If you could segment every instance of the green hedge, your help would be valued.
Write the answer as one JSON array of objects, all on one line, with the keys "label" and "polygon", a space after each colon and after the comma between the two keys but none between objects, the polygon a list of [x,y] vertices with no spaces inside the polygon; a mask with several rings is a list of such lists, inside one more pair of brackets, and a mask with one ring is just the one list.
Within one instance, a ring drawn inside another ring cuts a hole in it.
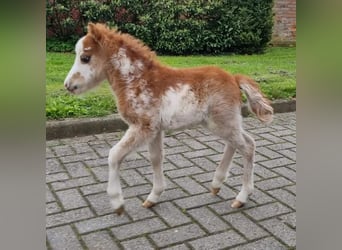
[{"label": "green hedge", "polygon": [[220,1],[214,0],[156,0],[152,1],[146,0],[130,0],[96,1],[92,0],[84,1],[62,1],[46,0],[47,47],[47,51],[69,51],[79,37],[85,33],[88,21],[106,23],[110,26],[115,26],[120,30],[131,34],[141,39],[154,50],[163,54],[213,54],[226,52],[245,53],[253,53],[262,52],[267,45],[271,38],[273,22],[273,0],[224,0]]}]

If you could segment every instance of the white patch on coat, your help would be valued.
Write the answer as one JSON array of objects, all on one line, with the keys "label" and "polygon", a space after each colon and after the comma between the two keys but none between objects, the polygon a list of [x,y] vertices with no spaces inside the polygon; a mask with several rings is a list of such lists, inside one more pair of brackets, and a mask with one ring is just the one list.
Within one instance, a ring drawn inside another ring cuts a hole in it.
[{"label": "white patch on coat", "polygon": [[207,104],[203,103],[199,104],[199,101],[196,97],[194,93],[191,89],[189,85],[185,84],[179,84],[176,88],[172,88],[168,89],[162,97],[161,104],[161,124],[163,129],[171,130],[175,129],[179,129],[193,125],[198,124],[202,122],[206,119],[207,115]]},{"label": "white patch on coat", "polygon": [[147,87],[147,83],[145,79],[140,79],[138,83],[130,86],[127,86],[126,91],[126,95],[127,101],[131,106],[133,110],[136,114],[140,116],[145,115],[152,117],[153,115],[152,109],[152,105],[154,101],[153,94],[150,88]]},{"label": "white patch on coat", "polygon": [[115,69],[119,70],[121,76],[126,83],[129,84],[136,79],[140,78],[142,74],[144,67],[144,66],[141,60],[135,60],[134,62],[127,56],[126,49],[122,48],[118,49],[118,53],[112,56],[112,62],[114,66]]}]

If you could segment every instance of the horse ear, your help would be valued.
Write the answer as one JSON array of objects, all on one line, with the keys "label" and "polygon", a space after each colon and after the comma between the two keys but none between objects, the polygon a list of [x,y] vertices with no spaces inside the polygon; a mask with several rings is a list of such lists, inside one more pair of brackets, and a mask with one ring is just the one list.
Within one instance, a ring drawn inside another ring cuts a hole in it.
[{"label": "horse ear", "polygon": [[102,32],[107,29],[103,24],[100,24],[88,23],[88,32],[93,38],[96,42],[100,44],[102,43],[104,39],[104,34],[106,33]]}]

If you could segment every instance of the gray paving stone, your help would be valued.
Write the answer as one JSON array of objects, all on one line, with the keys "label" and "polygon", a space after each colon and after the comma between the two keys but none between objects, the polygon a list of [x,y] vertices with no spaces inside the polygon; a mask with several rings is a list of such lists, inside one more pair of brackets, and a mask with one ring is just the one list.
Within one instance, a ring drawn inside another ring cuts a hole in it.
[{"label": "gray paving stone", "polygon": [[274,159],[282,157],[282,155],[272,150],[271,150],[266,147],[257,147],[256,150],[257,154],[261,154],[265,156],[270,159]]},{"label": "gray paving stone", "polygon": [[83,195],[97,194],[98,193],[105,192],[107,187],[107,183],[97,183],[99,184],[95,184],[81,187],[80,189]]},{"label": "gray paving stone", "polygon": [[88,249],[93,250],[105,250],[114,249],[112,250],[120,249],[115,242],[108,233],[109,232],[104,231],[100,231],[98,232],[90,233],[90,234],[82,236],[82,238],[86,245]]},{"label": "gray paving stone", "polygon": [[46,154],[45,155],[46,159],[55,157],[55,155],[52,150],[48,147],[46,147]]},{"label": "gray paving stone", "polygon": [[296,159],[296,152],[294,152],[291,150],[282,150],[278,151],[278,152],[286,157],[290,158],[290,159],[295,161]]},{"label": "gray paving stone", "polygon": [[268,169],[258,164],[255,164],[254,169],[254,173],[265,179],[266,179],[277,176],[278,175]]},{"label": "gray paving stone", "polygon": [[262,127],[264,128],[249,129],[249,132],[257,135],[259,134],[268,133],[274,131],[275,131],[275,129],[271,127]]},{"label": "gray paving stone", "polygon": [[180,244],[178,245],[177,245],[170,247],[163,248],[163,250],[186,250],[191,249],[184,244]]},{"label": "gray paving stone", "polygon": [[60,173],[48,174],[46,177],[46,183],[49,183],[59,181],[65,180],[69,179],[69,177],[66,172],[62,172]]},{"label": "gray paving stone", "polygon": [[183,212],[170,202],[163,202],[154,207],[153,209],[166,223],[172,227],[177,226],[188,223],[191,221],[189,217],[186,216],[184,212]]},{"label": "gray paving stone", "polygon": [[102,166],[100,167],[95,167],[91,168],[91,170],[96,177],[98,181],[103,182],[107,182],[108,180],[109,171],[108,167]]},{"label": "gray paving stone", "polygon": [[46,174],[51,174],[65,171],[65,170],[60,163],[56,158],[49,158],[51,159],[46,159]]},{"label": "gray paving stone", "polygon": [[80,234],[83,234],[100,230],[104,229],[109,228],[130,222],[130,221],[126,215],[120,216],[117,215],[113,213],[112,214],[101,216],[95,217],[97,218],[92,218],[75,223],[75,226],[77,230]]},{"label": "gray paving stone", "polygon": [[294,194],[296,194],[296,185],[292,185],[294,186],[288,186],[283,189],[285,189],[289,191]]},{"label": "gray paving stone", "polygon": [[208,172],[199,174],[192,175],[192,179],[193,178],[197,181],[201,183],[203,182],[207,182],[212,180],[214,175],[214,171],[208,173],[206,173]]},{"label": "gray paving stone", "polygon": [[91,206],[95,211],[97,215],[102,215],[115,212],[111,205],[109,197],[106,192],[104,193],[102,193],[91,195],[86,196],[87,200],[90,202]]},{"label": "gray paving stone", "polygon": [[115,227],[111,229],[114,235],[120,240],[126,239],[137,236],[142,235],[143,235],[154,232],[158,230],[165,229],[166,225],[158,218],[150,218],[152,219],[147,219],[140,221],[139,221],[125,225]]},{"label": "gray paving stone", "polygon": [[178,147],[166,148],[164,151],[164,153],[166,156],[169,155],[182,153],[192,151],[188,146],[176,146]]},{"label": "gray paving stone", "polygon": [[54,213],[60,212],[61,210],[60,206],[55,202],[51,202],[53,203],[47,203],[46,206],[46,215],[48,215]]},{"label": "gray paving stone", "polygon": [[271,145],[273,145],[273,143],[267,140],[263,139],[259,140],[257,140],[255,141],[256,145],[256,147],[266,146]]},{"label": "gray paving stone", "polygon": [[221,201],[221,199],[217,196],[213,196],[213,195],[209,193],[205,193],[203,194],[195,195],[188,197],[176,200],[175,201],[176,204],[182,208],[187,209],[198,207],[209,204],[214,203]]},{"label": "gray paving stone", "polygon": [[60,159],[62,163],[67,163],[80,161],[84,161],[96,159],[99,157],[93,152],[89,152],[87,153],[77,154],[73,155],[65,156],[58,158]]},{"label": "gray paving stone", "polygon": [[283,150],[287,149],[296,148],[296,145],[292,143],[288,142],[286,142],[282,143],[269,145],[266,147],[268,148],[275,151]]},{"label": "gray paving stone", "polygon": [[173,179],[173,181],[191,195],[196,194],[207,192],[208,192],[208,190],[198,183],[189,177],[181,177],[183,178]]},{"label": "gray paving stone", "polygon": [[198,225],[194,224],[190,224],[188,225],[182,226],[166,230],[161,232],[155,233],[150,235],[150,238],[155,242],[158,247],[164,247],[169,245],[172,244],[184,242],[191,239],[201,237],[205,235],[205,233]]},{"label": "gray paving stone", "polygon": [[251,194],[249,198],[254,201],[258,204],[262,204],[271,202],[275,200],[265,192],[262,191],[256,188],[254,188],[254,190],[252,194]]},{"label": "gray paving stone", "polygon": [[215,163],[211,161],[206,158],[202,157],[198,158],[191,159],[191,161],[195,163],[195,166],[197,166],[207,171],[214,171],[218,165]]},{"label": "gray paving stone", "polygon": [[196,128],[190,129],[185,129],[184,132],[192,137],[200,137],[205,135],[203,134],[202,134],[200,130],[197,129],[197,126]]},{"label": "gray paving stone", "polygon": [[229,231],[205,237],[190,242],[191,247],[192,246],[196,249],[204,249],[202,250],[209,249],[213,250],[218,249],[222,249],[230,247],[234,245],[239,244],[245,242],[245,240],[238,234],[232,230],[229,230]]},{"label": "gray paving stone", "polygon": [[255,186],[261,189],[262,190],[268,190],[282,187],[290,185],[293,185],[294,183],[283,177],[275,177],[277,178],[273,178],[265,180],[255,182]]},{"label": "gray paving stone", "polygon": [[166,156],[166,159],[171,162],[176,166],[179,168],[182,168],[191,166],[195,165],[193,163],[180,154],[175,154],[177,155],[170,155]]},{"label": "gray paving stone", "polygon": [[205,149],[201,150],[192,151],[182,154],[187,158],[193,158],[207,156],[215,154],[216,154],[218,153],[211,149]]},{"label": "gray paving stone", "polygon": [[69,189],[67,190],[56,192],[56,194],[58,198],[65,210],[66,210],[83,207],[87,206],[87,204],[77,189]]},{"label": "gray paving stone", "polygon": [[89,208],[81,208],[79,209],[72,210],[65,212],[59,213],[46,216],[46,226],[47,228],[56,226],[68,223],[70,223],[93,217],[93,214]]},{"label": "gray paving stone", "polygon": [[82,162],[78,162],[74,163],[66,164],[64,165],[66,169],[71,176],[72,177],[80,177],[89,176],[90,174],[90,172],[88,170]]},{"label": "gray paving stone", "polygon": [[276,203],[272,203],[253,208],[244,211],[246,213],[255,220],[261,220],[275,216],[284,214],[289,212],[293,212],[290,209],[279,203],[275,202]]},{"label": "gray paving stone", "polygon": [[156,215],[152,210],[148,209],[142,207],[142,201],[139,199],[135,197],[128,199],[125,200],[125,212],[130,215],[134,222],[135,221],[143,219],[152,217]]},{"label": "gray paving stone", "polygon": [[155,249],[148,240],[144,237],[139,237],[141,238],[138,238],[122,242],[121,243],[124,248],[124,249],[133,250],[151,250]]},{"label": "gray paving stone", "polygon": [[100,157],[108,157],[110,148],[111,148],[106,142],[102,142],[99,144],[97,144],[93,146],[92,147]]},{"label": "gray paving stone", "polygon": [[296,133],[296,131],[288,129],[283,129],[285,130],[280,130],[271,132],[271,134],[276,135],[274,136],[281,137],[291,135],[295,135]]},{"label": "gray paving stone", "polygon": [[231,248],[231,250],[274,250],[287,250],[288,248],[275,239],[271,237],[267,237],[267,238],[262,239],[249,243],[237,246],[238,247]]},{"label": "gray paving stone", "polygon": [[286,244],[291,247],[297,246],[296,245],[296,232],[288,226],[277,219],[273,218],[274,219],[267,220],[260,223],[263,226],[274,235],[280,239]]},{"label": "gray paving stone", "polygon": [[287,224],[291,227],[295,229],[296,227],[296,213],[291,213],[289,214],[288,214],[278,217],[282,220],[281,221]]},{"label": "gray paving stone", "polygon": [[195,219],[196,223],[198,223],[203,227],[210,233],[218,232],[221,231],[226,230],[230,228],[230,226],[221,219],[210,210],[206,207],[200,207],[202,208],[192,209],[187,212],[189,214]]},{"label": "gray paving stone", "polygon": [[56,200],[49,188],[50,187],[46,186],[46,202],[51,202]]},{"label": "gray paving stone", "polygon": [[217,152],[222,153],[224,152],[225,144],[221,143],[217,141],[207,141],[209,142],[204,143],[212,149],[216,151]]},{"label": "gray paving stone", "polygon": [[244,235],[247,239],[252,240],[264,237],[270,234],[260,227],[254,222],[241,213],[235,213],[223,217],[226,221],[230,223],[234,228]]},{"label": "gray paving stone", "polygon": [[[159,202],[170,201],[172,201],[180,198],[189,197],[189,195],[185,193],[182,189],[178,188],[174,188],[176,189],[172,189],[166,190],[164,191],[159,199]],[[143,198],[147,198],[147,195],[146,197]]]},{"label": "gray paving stone", "polygon": [[[151,174],[153,173],[153,169],[151,165],[149,164],[150,165],[146,166],[135,168],[137,172],[138,171],[141,175]],[[164,171],[174,170],[178,168],[176,167],[175,166],[175,165],[169,162],[165,162],[167,163],[163,163],[163,165],[162,165],[164,173],[166,172]]]},{"label": "gray paving stone", "polygon": [[241,212],[245,210],[249,209],[256,206],[257,205],[254,201],[250,200],[242,207],[238,209],[233,208],[232,209],[231,204],[233,200],[232,198],[231,200],[219,202],[214,204],[210,204],[208,207],[214,211],[216,213],[220,215],[223,215],[236,212]]},{"label": "gray paving stone", "polygon": [[220,138],[211,134],[209,135],[208,135],[196,138],[201,142],[203,142],[216,141]]},{"label": "gray paving stone", "polygon": [[64,226],[58,227],[56,227],[51,229],[47,229],[46,231],[47,239],[52,249],[57,249],[55,250],[64,249],[83,249],[79,241],[78,240],[77,236],[73,231],[69,224]]},{"label": "gray paving stone", "polygon": [[[165,177],[165,190],[177,188],[176,184],[172,181],[166,176]],[[149,175],[144,175],[145,179],[150,183],[153,184],[153,174],[147,174]]]},{"label": "gray paving stone", "polygon": [[282,138],[292,143],[296,144],[296,137],[294,136],[286,136],[282,137]]},{"label": "gray paving stone", "polygon": [[133,197],[135,197],[141,195],[145,195],[150,193],[152,189],[152,185],[150,184],[145,184],[141,185],[132,187],[124,187],[123,189],[123,193],[124,197],[128,198]]},{"label": "gray paving stone", "polygon": [[259,163],[264,166],[268,168],[274,168],[284,166],[290,165],[295,163],[295,162],[287,158],[280,158],[276,159],[260,162]]},{"label": "gray paving stone", "polygon": [[147,183],[146,179],[141,176],[138,172],[133,169],[128,169],[130,170],[126,170],[120,171],[120,175],[125,181],[129,186],[133,186],[142,184],[146,184]]},{"label": "gray paving stone", "polygon": [[296,196],[285,190],[281,189],[278,189],[274,190],[268,191],[268,193],[277,199],[286,204],[295,210],[296,208]]},{"label": "gray paving stone", "polygon": [[295,182],[296,182],[296,172],[293,170],[287,167],[281,167],[272,169],[275,173],[276,172],[281,175]]},{"label": "gray paving stone", "polygon": [[271,134],[265,133],[261,134],[257,134],[261,137],[274,143],[281,143],[285,142],[285,140],[279,137],[275,136]]},{"label": "gray paving stone", "polygon": [[55,146],[51,148],[54,151],[55,155],[59,157],[60,156],[74,155],[75,153],[72,148],[68,145],[58,145],[60,146]]},{"label": "gray paving stone", "polygon": [[195,150],[203,149],[207,147],[198,141],[194,139],[185,139],[183,140],[182,141],[182,142],[191,148]]},{"label": "gray paving stone", "polygon": [[93,152],[93,149],[87,144],[89,143],[81,142],[79,143],[75,143],[70,146],[74,149],[74,150],[76,153],[77,154]]},{"label": "gray paving stone", "polygon": [[104,167],[108,167],[108,157],[104,158],[101,158],[90,160],[83,161],[87,167],[100,167],[100,166]]},{"label": "gray paving stone", "polygon": [[189,176],[200,173],[203,173],[204,171],[198,167],[187,167],[189,168],[185,168],[174,170],[168,171],[164,174],[167,174],[170,178],[174,178],[186,176]]},{"label": "gray paving stone", "polygon": [[68,180],[58,181],[51,183],[52,188],[56,191],[78,187],[85,186],[85,185],[94,184],[95,182],[94,178],[91,176],[87,177],[84,177],[72,179]]},{"label": "gray paving stone", "polygon": [[183,146],[183,143],[181,141],[169,136],[166,136],[163,141],[164,141],[164,143],[165,145],[170,147]]}]

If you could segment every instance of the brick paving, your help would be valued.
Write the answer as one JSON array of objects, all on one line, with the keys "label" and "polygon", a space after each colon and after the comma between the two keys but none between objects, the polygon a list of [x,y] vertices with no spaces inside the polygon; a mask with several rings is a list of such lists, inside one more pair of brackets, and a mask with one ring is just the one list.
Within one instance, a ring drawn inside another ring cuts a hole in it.
[{"label": "brick paving", "polygon": [[224,184],[218,196],[210,195],[210,184],[216,167],[221,157],[224,145],[222,141],[201,127],[167,134],[164,141],[165,155],[164,165],[167,187],[158,204],[150,210],[140,206],[152,188],[152,169],[149,164],[147,148],[143,147],[131,155],[122,163],[121,174],[121,182],[125,199],[126,212],[122,217],[114,214],[105,191],[108,174],[107,157],[109,150],[122,136],[124,132],[110,133],[74,138],[46,141],[46,242],[48,249],[292,249],[296,247],[296,130],[296,113],[282,113],[276,115],[273,123],[267,127],[253,118],[244,118],[244,128],[256,139],[257,147],[255,169],[255,190],[246,206],[240,209],[231,209],[230,204],[241,187],[242,161],[240,154],[235,154],[231,175]]}]

